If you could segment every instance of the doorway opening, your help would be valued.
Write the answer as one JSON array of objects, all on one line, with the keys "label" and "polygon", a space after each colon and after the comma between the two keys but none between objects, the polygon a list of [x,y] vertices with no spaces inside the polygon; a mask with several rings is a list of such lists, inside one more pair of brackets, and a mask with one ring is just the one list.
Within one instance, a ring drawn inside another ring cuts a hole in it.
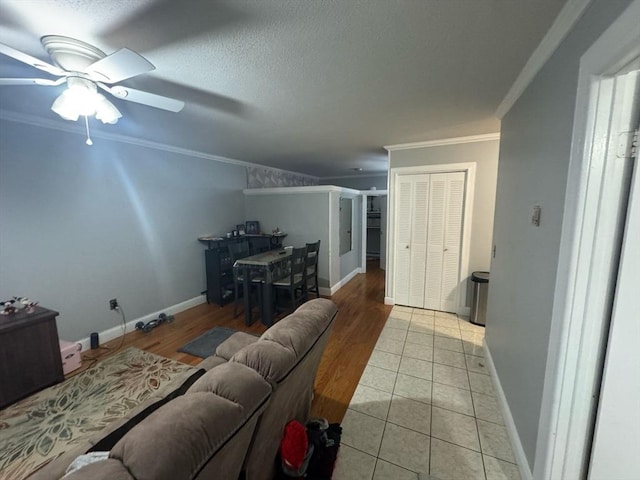
[{"label": "doorway opening", "polygon": [[[632,175],[634,170],[633,131],[638,128],[639,102],[640,37],[635,20],[640,14],[640,0],[636,0],[589,49],[581,59],[570,164],[552,322],[550,336],[554,340],[549,346],[534,470],[534,478],[631,478],[619,472],[633,473],[633,461],[637,467],[637,456],[629,453],[637,444],[627,433],[640,418],[631,414],[638,409],[618,402],[610,413],[628,412],[628,417],[611,431],[600,431],[608,441],[598,443],[598,419],[603,417],[607,387],[602,375],[612,348],[612,328],[616,328],[613,309],[616,294],[623,236],[630,223],[626,214]],[[617,373],[629,372],[633,358],[638,359],[635,344],[624,363],[617,365]],[[636,318],[622,316],[618,326],[628,327]],[[617,400],[635,402],[633,395],[616,395]],[[607,477],[600,476],[604,464]]]},{"label": "doorway opening", "polygon": [[362,244],[361,273],[365,273],[373,266],[384,271],[386,269],[387,255],[387,190],[371,190],[362,193]]}]

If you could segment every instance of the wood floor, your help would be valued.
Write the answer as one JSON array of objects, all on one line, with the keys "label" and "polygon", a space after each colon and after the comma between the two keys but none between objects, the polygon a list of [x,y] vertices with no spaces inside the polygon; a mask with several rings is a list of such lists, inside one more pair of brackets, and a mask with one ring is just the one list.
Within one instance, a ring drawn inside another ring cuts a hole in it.
[{"label": "wood floor", "polygon": [[[377,267],[377,261],[368,262],[366,274],[358,275],[338,291],[331,299],[338,305],[339,311],[332,334],[320,365],[316,380],[314,401],[312,407],[312,416],[326,418],[331,422],[341,422],[356,386],[392,306],[383,304],[384,294],[384,271]],[[215,305],[202,304],[176,315],[174,322],[161,325],[147,334],[137,331],[126,334],[122,347],[131,346],[195,366],[203,359],[176,351],[179,347],[206,331],[216,326],[222,326],[253,333],[262,334],[266,329],[258,320],[250,327],[244,326],[243,315],[233,318],[233,303],[222,307]],[[83,353],[83,370],[89,367],[114,352],[121,342],[119,338],[103,345],[104,349],[92,350]]]}]

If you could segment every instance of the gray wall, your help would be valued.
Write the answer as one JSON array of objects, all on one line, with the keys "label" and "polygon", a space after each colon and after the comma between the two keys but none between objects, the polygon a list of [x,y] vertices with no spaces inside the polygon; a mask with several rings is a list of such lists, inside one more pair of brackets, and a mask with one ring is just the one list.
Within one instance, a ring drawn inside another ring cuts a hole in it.
[{"label": "gray wall", "polygon": [[328,225],[329,219],[329,192],[314,192],[310,193],[271,194],[245,195],[245,215],[247,220],[258,220],[262,230],[268,232],[277,227],[287,235],[282,244],[298,247],[321,240],[318,273],[320,286],[329,287],[329,250],[330,246]]},{"label": "gray wall", "polygon": [[196,240],[200,234],[226,232],[245,217],[242,190],[246,182],[246,168],[96,138],[92,147],[86,146],[82,136],[49,129],[2,121],[0,127],[0,297],[6,299],[14,295],[27,296],[44,306],[59,311],[58,328],[61,339],[78,340],[93,331],[101,331],[119,325],[120,317],[108,310],[108,299],[117,297],[129,321],[198,296],[205,288],[203,245]]},{"label": "gray wall", "polygon": [[358,190],[370,190],[372,186],[379,190],[387,190],[387,175],[386,175],[366,176],[352,176],[340,178],[320,179],[319,183],[322,185],[333,185]]},{"label": "gray wall", "polygon": [[[476,162],[476,175],[474,201],[472,214],[471,241],[469,271],[486,270],[490,267],[498,164],[498,156],[499,142],[495,140],[479,142],[390,151],[390,168]],[[470,305],[471,288],[468,282],[466,306]]]},{"label": "gray wall", "polygon": [[[546,362],[563,212],[580,57],[630,2],[630,0],[594,0],[571,32],[502,121],[502,128],[494,236],[497,254],[491,265],[486,339],[525,453],[531,466],[534,462]],[[536,204],[542,207],[541,225],[537,228],[530,224],[531,208]]]},{"label": "gray wall", "polygon": [[[320,256],[318,270],[320,286],[328,288],[333,286],[359,266],[361,245],[361,198],[352,194],[347,194],[335,191],[309,192],[275,193],[262,192],[258,195],[251,194],[245,195],[245,215],[248,220],[258,220],[263,231],[269,231],[276,227],[287,233],[283,245],[302,246],[306,243],[321,240]],[[338,235],[339,217],[339,200],[341,196],[354,197],[353,214],[353,223],[355,227],[352,240],[353,249],[341,257],[339,254],[339,239]]]}]

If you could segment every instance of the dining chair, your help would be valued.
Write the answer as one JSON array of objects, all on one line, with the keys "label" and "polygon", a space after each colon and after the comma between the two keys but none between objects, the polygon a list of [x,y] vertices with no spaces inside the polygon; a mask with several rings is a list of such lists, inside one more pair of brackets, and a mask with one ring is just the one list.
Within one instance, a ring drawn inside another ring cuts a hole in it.
[{"label": "dining chair", "polygon": [[302,303],[306,300],[306,291],[305,287],[307,279],[306,272],[306,264],[307,246],[299,248],[293,248],[291,255],[287,259],[284,263],[283,271],[285,275],[273,281],[273,286],[276,293],[276,306],[277,304],[277,291],[287,291],[289,295],[291,303],[290,311],[292,312]]},{"label": "dining chair", "polygon": [[307,292],[315,293],[317,297],[319,297],[318,272],[318,262],[320,243],[319,239],[316,243],[307,243],[306,267],[306,271],[307,281],[305,285]]},{"label": "dining chair", "polygon": [[262,253],[271,250],[271,239],[268,237],[253,237],[250,242],[251,246],[252,254]]},{"label": "dining chair", "polygon": [[[236,260],[250,256],[250,247],[248,242],[242,241],[243,242],[229,244],[228,247],[233,266],[232,269],[234,281],[234,319],[239,315],[238,306],[241,302],[239,293],[244,284],[244,280],[245,268],[240,266],[235,266]],[[251,277],[251,284],[258,286],[262,281],[261,276],[249,270]],[[249,295],[252,293],[243,291],[243,295]],[[260,292],[260,288],[258,288],[258,292]],[[259,299],[259,304],[261,303]]]}]

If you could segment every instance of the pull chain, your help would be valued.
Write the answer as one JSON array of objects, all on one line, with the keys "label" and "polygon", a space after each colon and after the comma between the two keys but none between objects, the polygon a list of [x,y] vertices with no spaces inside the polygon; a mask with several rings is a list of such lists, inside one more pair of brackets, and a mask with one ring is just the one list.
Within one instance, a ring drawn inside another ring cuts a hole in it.
[{"label": "pull chain", "polygon": [[86,131],[87,137],[86,144],[90,146],[93,145],[93,142],[90,136],[88,121],[88,117],[86,115],[85,117],[85,121]]}]

